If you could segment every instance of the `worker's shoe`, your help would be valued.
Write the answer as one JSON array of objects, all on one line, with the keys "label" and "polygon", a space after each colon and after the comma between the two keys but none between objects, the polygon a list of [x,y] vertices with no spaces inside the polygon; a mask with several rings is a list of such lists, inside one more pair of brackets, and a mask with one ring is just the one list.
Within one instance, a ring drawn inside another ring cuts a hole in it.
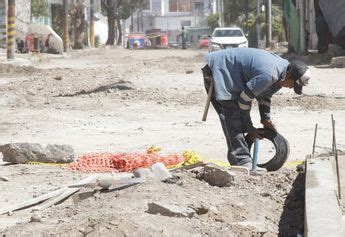
[{"label": "worker's shoe", "polygon": [[[252,162],[248,162],[244,164],[241,166],[248,168],[251,172],[252,170],[252,166],[253,166]],[[256,171],[261,172],[268,171],[264,168],[262,168],[257,166],[256,169]]]}]

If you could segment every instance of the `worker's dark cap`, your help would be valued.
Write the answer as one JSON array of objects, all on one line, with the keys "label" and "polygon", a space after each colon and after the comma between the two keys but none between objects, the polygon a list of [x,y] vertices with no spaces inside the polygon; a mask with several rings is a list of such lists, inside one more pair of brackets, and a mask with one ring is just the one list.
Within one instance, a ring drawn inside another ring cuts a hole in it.
[{"label": "worker's dark cap", "polygon": [[309,68],[306,64],[301,61],[296,60],[292,60],[294,61],[291,61],[288,68],[288,72],[290,72],[294,80],[294,90],[296,94],[301,95],[302,93],[303,86],[306,86],[308,83],[309,79],[311,79],[311,72]]}]

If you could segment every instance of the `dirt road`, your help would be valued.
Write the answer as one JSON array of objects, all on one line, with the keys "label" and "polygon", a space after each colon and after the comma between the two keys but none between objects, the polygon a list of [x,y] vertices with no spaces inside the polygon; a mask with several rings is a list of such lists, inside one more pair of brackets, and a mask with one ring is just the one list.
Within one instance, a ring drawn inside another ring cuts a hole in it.
[{"label": "dirt road", "polygon": [[[0,103],[2,114],[0,121],[0,143],[19,142],[29,142],[67,144],[72,145],[78,154],[99,151],[126,152],[141,151],[152,144],[161,147],[164,153],[181,153],[185,150],[195,150],[205,158],[226,161],[226,145],[216,113],[211,109],[206,123],[200,122],[206,97],[200,69],[203,65],[203,57],[206,51],[186,50],[157,50],[131,51],[123,49],[100,49],[73,53],[67,57],[36,57],[22,58],[18,61],[26,67],[0,64]],[[304,159],[305,155],[311,153],[315,122],[319,124],[319,128],[316,151],[321,153],[331,149],[331,124],[330,115],[334,114],[336,120],[338,148],[345,149],[345,129],[341,120],[345,115],[345,104],[344,69],[322,68],[311,66],[313,77],[303,96],[297,96],[288,90],[282,90],[273,97],[273,120],[279,130],[289,141],[291,151],[289,161]],[[72,173],[54,168],[26,166],[2,166],[0,172],[10,177],[12,183],[4,185],[0,183],[1,193],[6,193],[0,202],[0,206],[8,205],[15,202],[52,189],[80,178],[82,174]],[[148,214],[139,214],[132,219],[126,217],[128,209],[117,206],[101,208],[93,199],[91,214],[72,217],[76,213],[81,213],[88,209],[87,203],[80,205],[86,207],[69,207],[48,212],[45,217],[49,219],[55,211],[59,217],[47,222],[39,231],[53,230],[48,225],[62,220],[64,234],[74,227],[63,222],[75,221],[76,225],[86,227],[101,215],[106,215],[103,220],[111,226],[123,225],[127,227],[114,232],[131,235],[146,225],[146,231],[159,235],[170,235],[167,227],[162,230],[152,227],[150,223],[158,219],[149,219],[141,225],[140,218],[148,218]],[[247,202],[271,187],[259,185],[256,194],[249,191],[257,186],[246,180],[240,182],[232,189],[224,191],[209,189],[205,186],[199,189],[199,184],[186,173],[187,187],[181,188],[180,193],[189,188],[200,195],[188,193],[184,197],[184,201],[197,197],[195,202],[199,203],[204,200],[200,196],[205,191],[205,199],[210,198],[208,204],[212,203],[221,209],[225,205],[233,205],[229,199],[224,203],[215,203],[217,199],[229,195],[236,200],[234,206],[225,209],[230,212],[243,208],[245,213],[250,213],[255,205],[262,201],[262,197],[255,202],[249,201],[251,207],[237,207],[237,202],[244,196],[248,196]],[[117,194],[107,194],[103,203],[119,197],[125,202],[134,202],[130,208],[135,213],[142,213],[147,201],[135,203],[136,194],[139,198],[148,197],[150,188],[153,193],[164,191],[173,193],[174,188],[162,185],[144,187]],[[284,171],[269,175],[273,184],[278,178],[287,179],[283,194],[279,197],[279,206],[272,205],[272,214],[268,233],[275,235],[279,232],[279,223],[283,209],[283,201],[291,190],[292,184],[297,174],[291,171]],[[186,226],[180,230],[193,233],[192,227],[200,225],[199,233],[217,233],[220,227],[227,234],[224,221],[214,222],[214,227],[202,227],[207,219],[187,222],[178,219],[171,228],[178,226]],[[0,217],[0,229],[16,224],[20,218],[14,217]],[[22,225],[21,230],[31,233],[40,224],[27,225],[27,215],[23,215],[21,221]],[[102,211],[114,212],[115,210],[125,217],[111,224],[113,216]],[[259,114],[255,105],[252,112],[253,122],[259,127]],[[242,194],[231,196],[232,190],[247,185]],[[231,226],[234,236],[245,229]],[[264,203],[262,208],[258,208],[253,215],[266,216],[258,214],[265,209]],[[265,160],[269,154],[261,152],[258,156]],[[169,198],[169,194],[165,196],[153,196],[149,199]],[[276,195],[271,196],[269,203],[276,203]],[[225,223],[233,222],[239,218],[228,218]],[[162,220],[163,226],[168,226],[169,220]],[[280,192],[278,186],[272,193]],[[8,233],[20,233],[11,229]],[[242,218],[251,221],[256,218]],[[61,218],[68,214],[70,218]],[[78,233],[86,234],[86,230]]]}]

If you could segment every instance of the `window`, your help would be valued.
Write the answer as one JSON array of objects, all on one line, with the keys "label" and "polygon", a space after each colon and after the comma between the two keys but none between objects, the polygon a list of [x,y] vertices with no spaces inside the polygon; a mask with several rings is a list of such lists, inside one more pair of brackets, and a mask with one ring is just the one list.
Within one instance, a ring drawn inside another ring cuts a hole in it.
[{"label": "window", "polygon": [[191,4],[189,0],[169,0],[169,12],[191,12]]},{"label": "window", "polygon": [[181,21],[181,26],[191,26],[191,21],[190,20],[188,21]]},{"label": "window", "polygon": [[143,3],[143,10],[151,10],[150,7],[150,1],[148,0],[144,0]]},{"label": "window", "polygon": [[213,35],[215,37],[242,37],[243,35],[243,33],[239,30],[234,29],[230,29],[228,30],[216,30]]},{"label": "window", "polygon": [[203,13],[204,11],[204,3],[202,2],[194,2],[193,5],[194,6],[193,9],[194,12]]},{"label": "window", "polygon": [[169,0],[169,12],[177,12],[177,1],[179,0]]},{"label": "window", "polygon": [[153,0],[152,3],[152,12],[160,14],[161,12],[161,1],[159,0]]},{"label": "window", "polygon": [[178,3],[178,11],[181,12],[191,12],[191,5],[190,1],[186,0],[179,0]]}]

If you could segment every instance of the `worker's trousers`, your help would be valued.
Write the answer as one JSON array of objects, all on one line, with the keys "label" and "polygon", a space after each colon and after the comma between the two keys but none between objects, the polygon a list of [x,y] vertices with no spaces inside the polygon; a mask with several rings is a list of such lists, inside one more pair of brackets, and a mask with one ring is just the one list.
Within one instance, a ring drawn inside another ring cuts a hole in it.
[{"label": "worker's trousers", "polygon": [[[241,111],[238,104],[238,101],[234,100],[220,101],[215,100],[213,95],[211,101],[215,109],[219,116],[221,124],[226,140],[228,148],[228,152],[227,156],[228,160],[231,165],[242,165],[252,161],[250,153],[247,142],[245,140],[243,128],[241,118]],[[208,92],[210,84],[210,80],[204,79],[206,91]]]}]

